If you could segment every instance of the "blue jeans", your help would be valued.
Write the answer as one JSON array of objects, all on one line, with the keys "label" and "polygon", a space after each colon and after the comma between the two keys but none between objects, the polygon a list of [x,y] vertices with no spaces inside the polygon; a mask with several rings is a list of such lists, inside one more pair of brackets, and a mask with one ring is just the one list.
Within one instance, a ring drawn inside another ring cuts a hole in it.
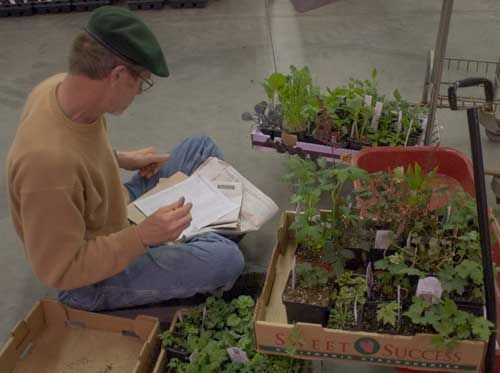
[{"label": "blue jeans", "polygon": [[[218,234],[210,233],[194,237],[190,242],[150,247],[145,254],[135,260],[122,272],[110,278],[90,286],[59,292],[59,300],[71,307],[92,311],[112,309],[155,303],[175,298],[186,298],[199,293],[230,289],[244,268],[244,259],[236,243]],[[190,176],[197,167],[209,157],[222,158],[222,154],[210,138],[203,136],[191,137],[174,147],[170,154],[170,158],[164,165],[158,174],[149,179],[142,178],[137,172],[125,185],[129,192],[132,201],[155,186],[159,179],[169,177],[179,170]]]}]

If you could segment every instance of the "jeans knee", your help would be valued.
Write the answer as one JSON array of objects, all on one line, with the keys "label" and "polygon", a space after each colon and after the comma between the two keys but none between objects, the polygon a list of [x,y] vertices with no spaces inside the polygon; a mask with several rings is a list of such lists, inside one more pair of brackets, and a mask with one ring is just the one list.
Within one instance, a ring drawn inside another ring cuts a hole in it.
[{"label": "jeans knee", "polygon": [[244,270],[245,264],[244,258],[237,244],[229,240],[221,245],[216,265],[212,268],[217,270],[216,277],[219,277],[219,282],[224,286],[232,286],[232,285]]},{"label": "jeans knee", "polygon": [[206,157],[213,156],[222,159],[222,154],[219,148],[213,140],[209,136],[205,135],[197,135],[188,138],[187,141],[195,145],[199,153],[204,155]]}]

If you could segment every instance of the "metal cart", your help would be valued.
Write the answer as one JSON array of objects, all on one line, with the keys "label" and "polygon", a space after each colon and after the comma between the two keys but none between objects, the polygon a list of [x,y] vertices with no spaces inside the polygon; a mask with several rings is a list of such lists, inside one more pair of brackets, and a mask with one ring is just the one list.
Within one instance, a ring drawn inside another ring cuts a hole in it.
[{"label": "metal cart", "polygon": [[454,0],[443,0],[441,16],[435,51],[429,51],[422,100],[422,104],[429,106],[429,116],[423,144],[430,146],[433,142],[433,136],[436,119],[436,109],[441,108],[450,108],[448,97],[448,88],[456,81],[472,77],[482,77],[493,82],[494,94],[493,102],[489,103],[485,100],[483,92],[477,87],[468,89],[465,95],[457,97],[457,104],[459,109],[466,109],[475,107],[479,108],[479,117],[481,125],[485,128],[488,138],[493,141],[500,142],[500,119],[496,119],[496,112],[500,105],[500,100],[497,96],[498,89],[500,84],[500,59],[496,61],[445,57],[450,24]]}]

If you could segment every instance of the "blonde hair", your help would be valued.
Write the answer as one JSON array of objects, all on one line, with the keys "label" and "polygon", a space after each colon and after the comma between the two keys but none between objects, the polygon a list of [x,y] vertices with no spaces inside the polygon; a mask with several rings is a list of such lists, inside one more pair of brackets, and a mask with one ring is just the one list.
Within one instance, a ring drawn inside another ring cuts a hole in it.
[{"label": "blonde hair", "polygon": [[94,80],[104,79],[110,73],[112,69],[118,65],[123,65],[128,68],[131,73],[139,74],[143,68],[125,61],[103,46],[88,34],[84,32],[78,35],[73,42],[69,57],[69,72],[73,75],[82,75]]}]

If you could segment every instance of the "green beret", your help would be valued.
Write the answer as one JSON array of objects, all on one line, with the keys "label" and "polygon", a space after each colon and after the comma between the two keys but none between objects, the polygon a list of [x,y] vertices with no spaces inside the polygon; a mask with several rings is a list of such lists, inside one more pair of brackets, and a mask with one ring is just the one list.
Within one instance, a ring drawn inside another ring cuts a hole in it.
[{"label": "green beret", "polygon": [[104,6],[95,10],[92,15],[85,30],[97,41],[117,55],[127,61],[145,68],[154,74],[161,77],[165,77],[169,76],[168,68],[161,48],[156,38],[152,32],[139,17],[125,8],[113,6]]}]

